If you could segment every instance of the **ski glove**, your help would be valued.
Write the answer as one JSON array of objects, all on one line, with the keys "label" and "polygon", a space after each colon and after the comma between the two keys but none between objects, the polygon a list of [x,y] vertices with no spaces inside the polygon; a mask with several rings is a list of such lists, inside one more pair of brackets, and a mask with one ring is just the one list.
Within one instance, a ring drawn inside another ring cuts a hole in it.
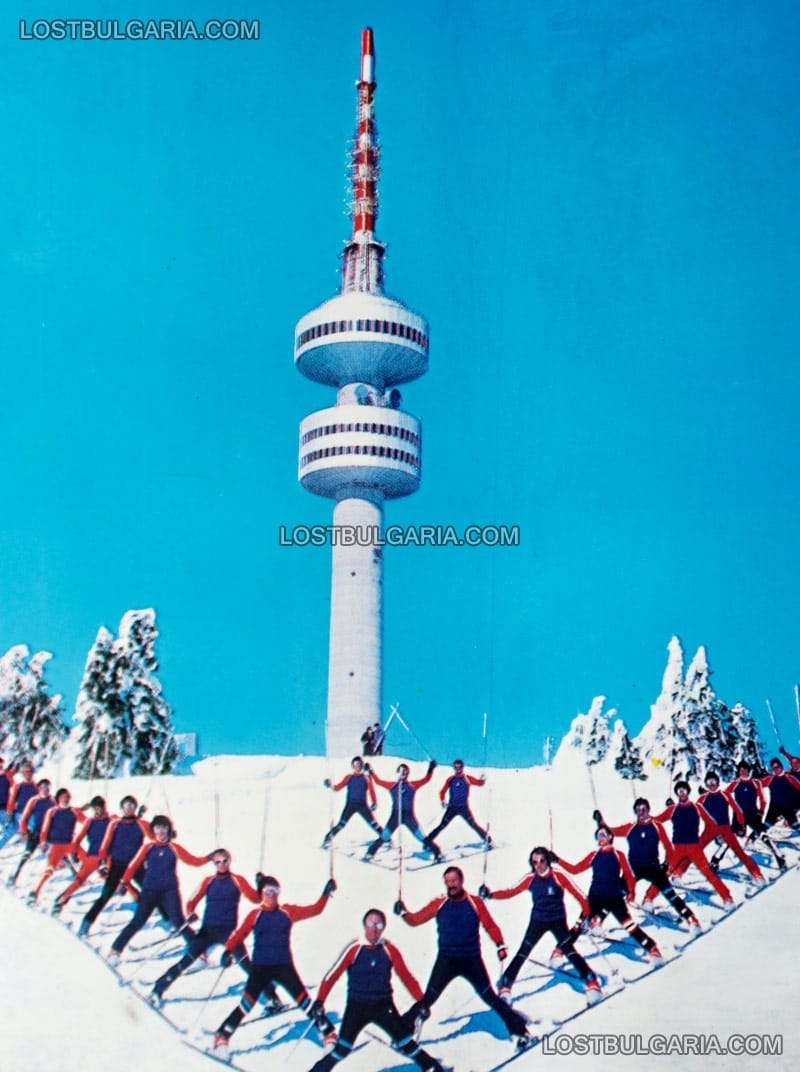
[{"label": "ski glove", "polygon": [[319,1000],[315,1000],[311,1005],[308,1012],[309,1017],[315,1024],[319,1024],[324,1019],[326,1015],[323,1003]]},{"label": "ski glove", "polygon": [[334,878],[329,878],[327,881],[323,890],[323,897],[329,897],[337,890],[337,884]]},{"label": "ski glove", "polygon": [[186,925],[190,925],[198,921],[198,916],[196,912],[192,912],[186,919]]},{"label": "ski glove", "polygon": [[438,765],[436,759],[430,759],[428,767],[428,773],[431,774],[435,770]]},{"label": "ski glove", "polygon": [[478,893],[481,899],[487,900],[492,898],[493,895],[492,892],[486,884],[481,884],[478,890]]},{"label": "ski glove", "polygon": [[404,915],[408,912],[408,910],[402,899],[399,899],[394,903],[393,910],[395,914],[402,917]]},{"label": "ski glove", "polygon": [[595,809],[592,814],[592,819],[596,822],[594,823],[600,824],[604,822],[602,814],[599,809]]},{"label": "ski glove", "polygon": [[508,956],[508,947],[502,942],[497,944],[497,952],[498,958],[502,963]]},{"label": "ski glove", "polygon": [[330,788],[332,783],[330,779],[329,778],[325,778],[323,782],[323,786],[327,788]]},{"label": "ski glove", "polygon": [[222,968],[226,968],[230,967],[233,963],[233,954],[230,950],[225,949],[222,954],[220,962]]}]

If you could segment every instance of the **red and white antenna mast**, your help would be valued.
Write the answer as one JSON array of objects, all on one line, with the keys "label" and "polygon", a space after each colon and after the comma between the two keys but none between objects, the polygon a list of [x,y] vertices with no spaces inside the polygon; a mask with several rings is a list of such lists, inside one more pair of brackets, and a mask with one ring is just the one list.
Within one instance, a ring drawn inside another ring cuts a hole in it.
[{"label": "red and white antenna mast", "polygon": [[375,54],[372,28],[364,28],[361,37],[360,77],[357,83],[357,113],[356,130],[352,145],[350,166],[352,194],[351,210],[352,234],[343,254],[341,293],[356,291],[380,294],[383,290],[383,270],[382,263],[385,247],[374,237],[378,210],[379,145],[374,112],[374,96],[377,86],[375,79]]}]

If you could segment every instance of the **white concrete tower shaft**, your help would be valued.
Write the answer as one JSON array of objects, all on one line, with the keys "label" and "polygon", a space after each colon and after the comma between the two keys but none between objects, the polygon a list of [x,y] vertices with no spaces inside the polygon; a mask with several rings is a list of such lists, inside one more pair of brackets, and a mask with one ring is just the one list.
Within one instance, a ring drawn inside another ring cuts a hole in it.
[{"label": "white concrete tower shaft", "polygon": [[383,512],[381,504],[350,496],[336,503],[333,516],[334,531],[343,536],[351,531],[359,537],[355,544],[336,544],[332,550],[327,733],[326,744],[332,754],[355,754],[365,726],[380,721],[382,706],[383,618],[383,583],[382,550],[373,534],[381,534],[383,530]]},{"label": "white concrete tower shaft", "polygon": [[300,426],[299,479],[306,490],[335,500],[332,571],[326,747],[329,756],[348,757],[358,751],[364,729],[382,718],[383,624],[383,501],[416,492],[421,478],[421,421],[400,409],[402,400],[396,385],[414,380],[428,369],[428,325],[422,316],[383,292],[383,244],[375,237],[378,203],[379,148],[374,112],[375,56],[372,29],[362,31],[356,129],[350,155],[352,233],[342,254],[341,293],[302,317],[295,329],[295,364],[308,379],[338,388],[336,404],[305,417]]}]

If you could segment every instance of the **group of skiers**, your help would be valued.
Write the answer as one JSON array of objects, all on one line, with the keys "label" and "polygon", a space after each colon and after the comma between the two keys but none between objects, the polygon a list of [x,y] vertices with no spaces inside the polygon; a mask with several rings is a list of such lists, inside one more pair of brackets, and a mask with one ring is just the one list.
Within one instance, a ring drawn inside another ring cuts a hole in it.
[{"label": "group of skiers", "polygon": [[[381,907],[370,908],[363,917],[363,938],[350,944],[321,982],[313,1001],[295,966],[290,945],[293,925],[321,914],[337,885],[331,876],[317,900],[307,905],[281,904],[279,880],[258,871],[253,884],[232,869],[231,853],[221,848],[197,856],[178,843],[171,819],[161,814],[146,823],[137,800],[129,794],[120,799],[120,815],[110,816],[100,795],[81,808],[73,806],[69,790],[60,787],[53,796],[49,779],[35,780],[32,764],[24,760],[17,773],[0,762],[0,813],[7,817],[0,847],[18,833],[23,847],[6,880],[12,887],[38,846],[46,856],[45,867],[27,899],[35,903],[51,876],[66,863],[75,875],[54,901],[51,911],[58,915],[76,891],[99,871],[103,887],[80,922],[79,935],[85,936],[116,890],[127,891],[136,899],[136,910],[112,943],[107,959],[115,967],[128,943],[156,910],[186,942],[185,953],[156,980],[149,1000],[159,1006],[171,984],[214,944],[223,946],[222,967],[237,962],[247,974],[241,999],[216,1029],[214,1055],[226,1056],[230,1038],[260,998],[275,1012],[283,1008],[275,987],[282,986],[313,1022],[328,1050],[311,1072],[325,1072],[350,1053],[360,1031],[371,1022],[384,1029],[398,1049],[424,1069],[443,1072],[440,1063],[416,1042],[418,1029],[445,988],[454,978],[464,978],[523,1048],[531,1041],[525,1018],[511,1006],[511,990],[523,965],[546,933],[556,940],[551,963],[567,958],[584,981],[588,1002],[603,997],[599,979],[575,947],[582,935],[612,915],[655,963],[662,958],[656,942],[630,915],[637,882],[649,883],[642,902],[646,913],[659,893],[690,930],[700,923],[671,882],[693,864],[726,904],[732,904],[731,892],[716,872],[723,854],[732,850],[757,884],[765,882],[759,866],[746,850],[758,839],[771,851],[779,868],[787,866],[767,831],[779,819],[800,830],[800,758],[791,756],[788,773],[778,757],[770,761],[770,773],[756,779],[748,763],[739,764],[737,778],[722,790],[717,773],[709,772],[697,801],[692,801],[690,784],[681,778],[673,787],[677,799],[654,816],[645,797],[634,801],[634,820],[609,826],[599,810],[594,811],[596,847],[576,863],[559,858],[550,847],[536,846],[529,855],[529,870],[514,886],[492,890],[484,883],[475,894],[465,890],[463,870],[452,865],[443,870],[444,893],[413,911],[399,897],[392,909],[410,927],[436,920],[439,950],[424,991],[396,946],[384,937],[388,917]],[[384,779],[358,755],[339,783],[324,782],[330,790],[346,792],[345,808],[322,842],[326,849],[351,818],[359,814],[377,836],[366,848],[370,860],[400,826],[406,827],[438,861],[442,853],[434,839],[458,816],[478,834],[486,852],[492,845],[487,831],[476,822],[469,805],[470,787],[485,785],[485,777],[466,774],[462,760],[456,760],[438,795],[445,810],[440,823],[426,836],[415,818],[415,794],[431,781],[437,763],[431,759],[424,777],[412,781],[408,764],[400,763],[394,780]],[[529,921],[518,950],[510,962],[504,936],[484,902],[512,898],[527,891],[533,900]],[[177,871],[178,861],[194,867],[214,866],[183,910]],[[347,974],[347,1000],[337,1035],[324,1003],[342,975]],[[495,991],[481,953],[480,929],[494,942],[502,971]],[[383,828],[375,820],[376,786],[389,792],[392,810]],[[394,1004],[392,976],[400,978],[414,1002],[403,1015]],[[565,893],[577,902],[581,913],[571,927],[568,923]],[[586,894],[568,877],[585,873],[592,875]],[[239,925],[241,897],[254,906]],[[615,847],[614,837],[626,838],[627,853]],[[200,903],[205,903],[200,928],[194,929]],[[705,851],[714,841],[718,847],[710,860]]]},{"label": "group of skiers", "polygon": [[[395,780],[382,779],[373,768],[358,755],[351,760],[351,769],[336,785],[326,778],[324,784],[335,792],[346,790],[345,804],[339,820],[325,835],[322,846],[328,849],[335,837],[355,815],[359,815],[379,836],[366,848],[365,859],[371,860],[381,847],[389,844],[394,833],[403,825],[432,855],[436,863],[442,859],[442,851],[434,839],[457,817],[461,817],[478,835],[485,847],[490,848],[492,842],[487,830],[478,824],[469,806],[470,786],[484,786],[485,776],[476,777],[465,773],[463,760],[457,758],[453,763],[453,774],[446,779],[440,790],[439,797],[445,811],[441,820],[426,836],[421,829],[415,813],[416,792],[430,782],[437,765],[436,760],[430,760],[425,776],[411,781],[409,764],[403,762],[397,767]],[[382,828],[372,815],[377,806],[375,785],[388,791],[391,804],[390,816]]]}]

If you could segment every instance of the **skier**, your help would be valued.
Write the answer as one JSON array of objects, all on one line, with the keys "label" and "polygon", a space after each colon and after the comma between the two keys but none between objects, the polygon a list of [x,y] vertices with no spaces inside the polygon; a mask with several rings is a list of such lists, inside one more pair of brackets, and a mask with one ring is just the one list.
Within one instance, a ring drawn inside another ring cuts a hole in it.
[{"label": "skier", "polygon": [[[94,815],[86,819],[73,840],[80,862],[80,867],[72,881],[54,902],[51,914],[58,915],[71,897],[101,865],[100,848],[111,820],[107,812],[104,798],[98,795],[89,802]],[[84,850],[81,844],[85,837],[88,847]]]},{"label": "skier", "polygon": [[401,824],[406,826],[411,832],[434,856],[437,861],[441,858],[441,850],[431,839],[423,834],[415,817],[414,808],[415,797],[417,790],[429,782],[437,765],[435,760],[430,760],[426,775],[422,778],[415,781],[409,781],[409,766],[402,762],[397,769],[397,779],[394,783],[381,779],[368,764],[364,765],[366,772],[371,775],[377,785],[389,791],[392,804],[391,814],[379,837],[368,847],[364,859],[369,861],[385,843],[389,843],[394,832]]},{"label": "skier", "polygon": [[571,929],[576,936],[584,925],[596,919],[601,923],[609,913],[613,915],[630,936],[639,943],[654,961],[662,960],[661,952],[652,938],[635,923],[628,910],[623,890],[627,890],[628,899],[632,901],[635,894],[635,879],[625,855],[614,847],[612,829],[601,824],[594,833],[598,847],[574,865],[561,858],[557,862],[571,874],[576,875],[591,869],[592,877],[588,894],[589,914]]},{"label": "skier", "polygon": [[785,770],[779,758],[773,757],[769,763],[772,773],[764,776],[760,780],[761,786],[769,791],[768,809],[764,819],[766,826],[770,827],[782,818],[795,831],[800,830],[797,813],[800,802],[797,797],[800,792],[800,782],[790,773]]},{"label": "skier", "polygon": [[[664,897],[677,914],[693,928],[699,927],[699,921],[683,899],[677,893],[667,877],[667,872],[673,851],[673,847],[661,823],[651,817],[649,800],[640,796],[633,802],[636,821],[608,827],[615,836],[626,836],[628,843],[628,859],[635,881],[644,880],[650,883],[650,890],[654,889]],[[600,824],[607,825],[600,812],[595,810],[592,817]],[[660,861],[659,846],[665,849],[665,861]],[[646,895],[644,908],[648,908],[648,899]]]},{"label": "skier", "polygon": [[160,907],[163,915],[176,931],[182,932],[187,944],[194,935],[188,927],[183,914],[177,874],[178,859],[191,866],[202,866],[213,857],[213,853],[200,856],[193,855],[174,840],[174,830],[170,818],[157,814],[150,824],[153,841],[142,846],[126,869],[122,877],[122,886],[127,887],[140,868],[144,867],[144,877],[134,916],[122,930],[112,944],[108,959],[112,967],[119,963],[123,951],[131,939],[145,924],[155,908]]},{"label": "skier", "polygon": [[3,821],[3,826],[7,825],[9,818],[7,814],[7,808],[9,799],[14,782],[13,778],[14,772],[13,766],[6,768],[4,759],[0,757],[0,817]]},{"label": "skier", "polygon": [[757,837],[770,849],[780,870],[786,870],[786,860],[777,850],[774,843],[766,831],[767,829],[762,817],[766,805],[764,799],[760,782],[752,777],[752,767],[747,761],[741,761],[738,765],[736,779],[727,786],[725,792],[731,795],[741,811],[745,830],[750,827],[751,832],[746,841],[746,846],[753,846]]},{"label": "skier", "polygon": [[334,838],[354,815],[360,815],[376,833],[381,834],[381,827],[370,813],[375,809],[377,802],[371,775],[364,772],[364,764],[360,756],[355,756],[351,762],[352,772],[345,775],[340,782],[333,784],[327,777],[322,784],[336,792],[346,787],[346,798],[344,808],[338,821],[325,836],[322,843],[322,848],[328,848]]},{"label": "skier", "polygon": [[31,798],[36,796],[37,788],[34,778],[34,768],[31,762],[25,758],[20,765],[20,780],[12,783],[6,806],[6,826],[0,841],[0,849],[10,840],[13,835],[19,832],[19,822],[25,807]]},{"label": "skier", "polygon": [[233,962],[234,952],[252,932],[254,940],[250,969],[241,1000],[219,1027],[214,1037],[213,1054],[227,1061],[229,1040],[244,1018],[253,1007],[266,984],[279,984],[289,992],[299,1007],[305,1011],[327,1043],[335,1042],[335,1029],[323,1011],[311,1013],[311,1001],[306,988],[296,971],[291,950],[291,931],[294,923],[317,916],[323,911],[336,887],[335,879],[328,880],[319,899],[309,906],[279,905],[280,885],[273,876],[263,876],[260,905],[249,913],[240,927],[227,939],[221,963],[225,968]]},{"label": "skier", "polygon": [[[731,848],[739,860],[744,864],[754,881],[762,886],[765,882],[764,877],[754,860],[743,849],[731,826],[730,810],[732,806],[736,821],[742,825],[744,821],[744,816],[733,796],[720,790],[720,780],[717,772],[709,771],[705,778],[706,791],[699,796],[698,805],[707,820],[707,827],[700,840],[700,848],[704,849],[715,837],[723,843],[715,852],[710,864],[711,869],[716,872],[726,848]],[[716,824],[716,832],[712,828],[711,824]]]},{"label": "skier", "polygon": [[368,725],[361,737],[362,749],[363,756],[370,757],[374,755],[374,731],[372,725]]},{"label": "skier", "polygon": [[438,932],[438,952],[423,998],[409,1008],[406,1018],[410,1025],[418,1018],[427,1019],[433,1004],[452,980],[460,976],[469,982],[480,998],[500,1016],[510,1034],[516,1037],[519,1046],[524,1047],[531,1041],[524,1018],[509,1006],[493,989],[481,955],[480,930],[482,926],[496,946],[501,963],[508,957],[508,951],[501,931],[481,899],[464,890],[464,876],[460,868],[451,865],[444,871],[445,895],[436,897],[416,912],[411,912],[400,898],[395,902],[394,910],[409,926],[418,926],[435,918]]},{"label": "skier", "polygon": [[[191,940],[183,957],[173,965],[156,980],[150,998],[153,1005],[160,1005],[164,994],[170,985],[213,945],[223,945],[237,926],[239,904],[242,894],[253,904],[261,903],[260,893],[242,876],[230,871],[231,857],[226,849],[217,849],[212,856],[215,874],[204,879],[199,888],[186,904],[189,924],[197,919],[195,912],[201,900],[205,899],[205,910],[201,928]],[[234,952],[234,959],[249,967],[244,946],[239,946]],[[274,990],[269,996],[279,1005]]]},{"label": "skier", "polygon": [[578,901],[583,918],[590,914],[588,900],[566,875],[551,866],[551,856],[547,848],[537,845],[529,855],[530,871],[513,887],[492,891],[484,884],[478,889],[481,898],[501,900],[508,899],[529,890],[533,903],[528,926],[519,949],[510,963],[504,970],[498,982],[498,991],[501,998],[510,1000],[511,989],[523,965],[540,939],[548,932],[555,937],[557,944],[550,962],[566,956],[576,969],[585,983],[587,1000],[594,1002],[603,995],[596,975],[585,960],[574,948],[577,934],[570,931],[567,922],[564,895],[565,891]]},{"label": "skier", "polygon": [[15,871],[7,880],[7,886],[14,886],[24,866],[30,858],[38,845],[43,822],[47,812],[56,805],[51,795],[51,782],[47,779],[40,779],[36,784],[36,790],[35,795],[29,796],[19,821],[20,832],[25,839],[23,853]]},{"label": "skier", "polygon": [[61,866],[65,858],[77,851],[74,839],[76,825],[86,822],[86,817],[80,809],[71,806],[71,794],[66,788],[58,789],[55,795],[56,806],[48,810],[45,814],[40,833],[40,845],[43,852],[49,851],[45,869],[36,887],[28,896],[28,903],[35,903],[44,885]]},{"label": "skier", "polygon": [[311,1006],[311,1016],[319,1018],[325,1016],[324,1004],[331,990],[346,970],[348,978],[347,1000],[341,1023],[338,1039],[333,1050],[324,1056],[312,1067],[311,1072],[327,1072],[349,1055],[361,1030],[373,1022],[388,1034],[396,1050],[430,1072],[444,1072],[442,1065],[418,1045],[407,1024],[397,1011],[392,992],[392,972],[396,973],[415,1002],[421,1002],[423,998],[421,987],[409,970],[399,950],[385,939],[386,916],[380,909],[372,908],[363,917],[364,941],[354,941],[346,947],[334,966],[321,981],[316,1001]]},{"label": "skier", "polygon": [[457,759],[453,763],[453,774],[447,778],[439,793],[441,804],[446,805],[444,814],[438,825],[429,833],[426,846],[432,850],[434,838],[459,815],[476,832],[487,847],[491,847],[491,839],[487,831],[476,822],[469,806],[469,796],[470,786],[485,786],[485,776],[475,777],[465,773],[463,760]]},{"label": "skier", "polygon": [[[138,804],[135,797],[126,794],[120,802],[122,817],[111,819],[98,853],[102,861],[108,859],[108,872],[100,895],[87,912],[82,921],[78,931],[80,937],[87,935],[91,926],[119,886],[131,860],[135,858],[145,839],[150,837],[150,829],[137,813]],[[134,880],[141,886],[143,874],[134,875]]]},{"label": "skier", "polygon": [[[654,819],[660,822],[671,820],[673,833],[672,840],[674,851],[670,861],[671,873],[682,874],[690,864],[694,864],[721,897],[723,905],[730,906],[734,903],[729,890],[710,867],[707,859],[700,846],[700,823],[704,822],[704,833],[709,832],[712,839],[719,833],[716,824],[700,810],[695,802],[689,800],[690,784],[684,780],[678,780],[673,788],[679,801],[670,805]],[[658,889],[652,885],[647,892],[645,902],[654,900]]]}]

